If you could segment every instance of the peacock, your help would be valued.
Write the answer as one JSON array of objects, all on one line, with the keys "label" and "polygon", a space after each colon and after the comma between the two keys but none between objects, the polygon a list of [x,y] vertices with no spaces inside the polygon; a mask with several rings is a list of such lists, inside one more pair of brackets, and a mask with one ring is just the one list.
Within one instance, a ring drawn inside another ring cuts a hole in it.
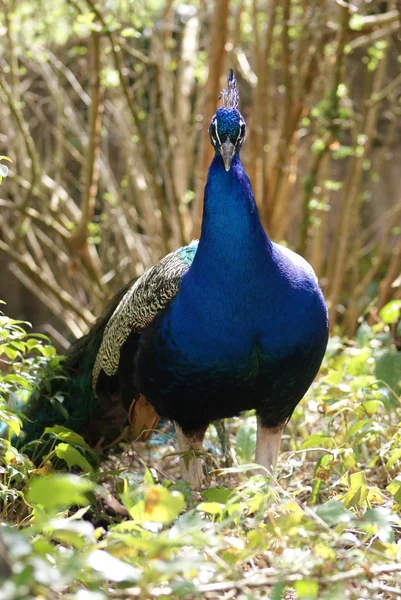
[{"label": "peacock", "polygon": [[276,466],[283,429],[318,372],[328,341],[328,318],[325,302],[312,267],[299,255],[269,239],[261,223],[251,184],[240,159],[240,152],[246,136],[246,122],[238,109],[239,97],[234,72],[230,70],[227,90],[221,91],[222,104],[211,120],[209,133],[214,152],[204,193],[204,208],[200,239],[172,252],[119,292],[88,334],[73,344],[66,357],[64,378],[52,382],[52,389],[59,387],[64,418],[55,406],[41,400],[40,394],[28,404],[27,441],[37,438],[46,426],[62,423],[82,433],[92,442],[101,435],[116,434],[129,422],[136,437],[143,435],[156,426],[160,417],[174,421],[180,452],[194,450],[189,458],[181,459],[181,475],[191,486],[200,487],[203,477],[201,451],[206,430],[212,421],[240,415],[243,411],[255,410],[257,419],[256,463],[271,472]]}]

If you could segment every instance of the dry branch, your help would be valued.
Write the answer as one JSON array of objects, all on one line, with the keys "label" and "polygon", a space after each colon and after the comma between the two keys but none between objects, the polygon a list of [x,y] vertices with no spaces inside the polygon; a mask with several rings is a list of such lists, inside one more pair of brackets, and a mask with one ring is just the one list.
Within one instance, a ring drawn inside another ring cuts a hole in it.
[{"label": "dry branch", "polygon": [[86,151],[86,159],[83,190],[81,204],[81,216],[74,232],[69,239],[69,244],[71,248],[82,260],[91,278],[102,292],[101,269],[97,253],[88,241],[89,233],[89,226],[94,216],[97,192],[98,188],[99,166],[98,167],[102,106],[101,100],[100,77],[101,62],[100,57],[100,34],[94,31],[91,36],[91,102],[89,108],[89,122],[88,143]]}]

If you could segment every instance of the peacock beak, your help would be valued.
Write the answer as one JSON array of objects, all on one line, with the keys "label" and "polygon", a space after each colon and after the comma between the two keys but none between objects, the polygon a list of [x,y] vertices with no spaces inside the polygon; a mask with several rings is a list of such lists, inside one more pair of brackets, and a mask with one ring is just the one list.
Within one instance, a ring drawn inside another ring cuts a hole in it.
[{"label": "peacock beak", "polygon": [[230,170],[233,157],[234,157],[235,151],[235,146],[231,141],[229,137],[227,137],[227,139],[224,143],[220,145],[220,153],[223,159],[224,165],[227,172]]}]

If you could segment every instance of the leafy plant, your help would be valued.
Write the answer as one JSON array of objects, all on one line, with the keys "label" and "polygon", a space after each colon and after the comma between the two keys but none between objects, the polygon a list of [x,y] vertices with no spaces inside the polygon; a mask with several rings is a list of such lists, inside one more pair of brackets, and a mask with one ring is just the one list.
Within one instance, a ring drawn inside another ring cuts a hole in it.
[{"label": "leafy plant", "polygon": [[0,495],[4,523],[0,528],[0,578],[8,600],[54,595],[67,600],[89,600],[124,599],[132,593],[148,598],[193,598],[199,595],[228,593],[234,598],[242,598],[246,588],[248,598],[282,599],[295,594],[298,599],[333,600],[351,593],[373,597],[391,583],[394,589],[400,587],[398,533],[401,523],[401,481],[398,474],[401,461],[399,423],[401,416],[397,387],[377,378],[383,355],[396,355],[388,325],[373,329],[364,324],[353,342],[332,337],[320,376],[295,412],[284,437],[276,485],[250,471],[255,445],[256,420],[252,413],[228,423],[224,437],[210,427],[209,447],[217,467],[224,463],[219,443],[231,457],[232,467],[209,472],[210,486],[200,494],[192,492],[184,482],[174,480],[178,471],[178,454],[171,451],[170,437],[164,432],[157,433],[153,442],[136,444],[126,454],[113,453],[98,467],[95,456],[81,436],[61,426],[46,428],[52,447],[37,468],[15,443],[23,435],[24,419],[20,410],[41,377],[60,376],[60,359],[45,338],[27,333],[27,325],[1,315],[1,343],[3,372],[0,378],[1,415],[5,436],[1,440]]}]

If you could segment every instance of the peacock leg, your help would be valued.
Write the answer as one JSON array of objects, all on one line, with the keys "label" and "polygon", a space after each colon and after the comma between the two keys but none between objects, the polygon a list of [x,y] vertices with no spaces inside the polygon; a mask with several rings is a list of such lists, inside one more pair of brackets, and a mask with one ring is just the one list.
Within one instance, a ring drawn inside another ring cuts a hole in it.
[{"label": "peacock leg", "polygon": [[178,424],[174,422],[176,432],[178,441],[179,451],[187,454],[180,458],[181,475],[184,480],[195,489],[200,488],[203,478],[203,462],[201,457],[195,455],[195,452],[202,452],[203,446],[203,441],[206,429],[202,429],[193,433],[190,435],[186,435],[182,430]]},{"label": "peacock leg", "polygon": [[265,468],[260,472],[266,476],[266,468],[271,475],[276,467],[280,448],[280,444],[284,426],[282,427],[269,428],[263,426],[260,416],[257,416],[257,437],[255,459],[255,463],[264,467]]}]

